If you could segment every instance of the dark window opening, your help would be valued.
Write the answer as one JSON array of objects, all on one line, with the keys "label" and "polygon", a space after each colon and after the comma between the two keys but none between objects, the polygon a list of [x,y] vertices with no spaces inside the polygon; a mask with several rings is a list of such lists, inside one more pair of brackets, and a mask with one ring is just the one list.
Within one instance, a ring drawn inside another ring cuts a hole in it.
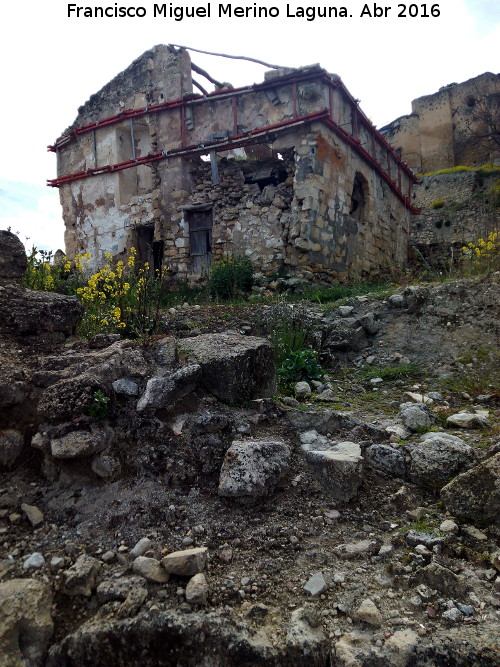
[{"label": "dark window opening", "polygon": [[468,96],[466,99],[466,105],[470,108],[474,107],[476,104],[476,100],[474,96]]},{"label": "dark window opening", "polygon": [[351,198],[351,205],[349,215],[360,221],[363,219],[364,212],[368,190],[366,179],[359,173],[356,173],[354,180]]},{"label": "dark window opening", "polygon": [[187,215],[189,226],[190,253],[191,263],[191,273],[199,275],[208,271],[211,265],[212,247],[212,209],[207,210],[189,211]]},{"label": "dark window opening", "polygon": [[137,227],[136,233],[137,259],[137,264],[140,269],[146,262],[149,264],[150,270],[153,274],[160,271],[162,266],[164,250],[164,241],[154,241],[154,226]]}]

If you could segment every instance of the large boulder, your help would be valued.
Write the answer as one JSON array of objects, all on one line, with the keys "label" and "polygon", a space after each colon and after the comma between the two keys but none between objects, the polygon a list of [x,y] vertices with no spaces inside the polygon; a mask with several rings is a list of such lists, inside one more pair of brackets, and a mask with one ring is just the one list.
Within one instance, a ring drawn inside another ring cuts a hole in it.
[{"label": "large boulder", "polygon": [[23,277],[27,267],[27,258],[24,246],[17,236],[8,230],[0,230],[0,285],[16,281]]},{"label": "large boulder", "polygon": [[402,452],[388,445],[377,444],[368,448],[365,454],[365,460],[374,468],[383,472],[392,477],[405,477],[406,471],[405,458]]},{"label": "large boulder", "polygon": [[224,402],[230,404],[271,396],[275,390],[274,349],[268,341],[259,337],[224,334],[206,334],[195,337],[183,339],[181,346],[192,361],[200,365],[202,370],[201,382],[208,391]]},{"label": "large boulder", "polygon": [[189,394],[196,388],[199,383],[201,375],[201,368],[199,364],[192,364],[181,368],[174,372],[164,377],[154,377],[148,380],[144,393],[139,400],[137,404],[137,412],[145,412],[161,408],[167,408],[172,407],[175,402]]},{"label": "large boulder", "polygon": [[21,336],[60,338],[74,334],[84,312],[83,306],[76,298],[54,293],[30,290],[13,285],[8,285],[0,288],[0,333]]},{"label": "large boulder", "polygon": [[332,498],[339,501],[347,502],[356,496],[362,480],[363,460],[359,444],[351,442],[341,442],[326,450],[310,450],[305,453],[306,459],[312,466],[320,482],[325,486]]},{"label": "large boulder", "polygon": [[459,438],[450,434],[442,433],[428,433],[421,437],[421,442],[412,446],[409,456],[410,460],[409,467],[409,478],[416,484],[433,488],[440,488],[461,472],[473,465],[475,461],[474,451],[472,447]]},{"label": "large boulder", "polygon": [[219,486],[218,491],[219,495],[238,499],[241,502],[251,502],[257,499],[272,494],[276,486],[287,472],[289,467],[291,452],[289,446],[282,441],[260,440],[248,440],[246,441],[234,441],[226,453],[220,474]]},{"label": "large boulder", "polygon": [[53,630],[53,624],[51,614],[52,596],[50,587],[41,581],[28,579],[13,579],[0,584],[0,657],[1,667],[36,667],[44,664],[44,659]]},{"label": "large boulder", "polygon": [[433,422],[432,414],[426,404],[422,403],[416,403],[408,402],[400,405],[399,416],[404,426],[413,432],[428,430],[431,426]]},{"label": "large boulder", "polygon": [[63,379],[48,387],[43,393],[38,406],[38,411],[40,415],[50,420],[57,420],[72,419],[86,414],[93,403],[97,392],[106,393],[106,388],[99,377],[89,372],[72,378]]},{"label": "large boulder", "polygon": [[441,497],[446,507],[450,510],[452,514],[471,521],[492,522],[497,522],[500,515],[500,452],[479,465],[459,475],[441,490]]}]

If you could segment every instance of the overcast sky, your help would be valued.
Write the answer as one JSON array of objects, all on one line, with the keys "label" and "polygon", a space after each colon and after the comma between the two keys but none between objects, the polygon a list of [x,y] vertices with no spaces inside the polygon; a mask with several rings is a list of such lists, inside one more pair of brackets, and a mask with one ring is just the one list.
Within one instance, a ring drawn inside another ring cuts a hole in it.
[{"label": "overcast sky", "polygon": [[[257,6],[279,8],[279,18],[218,18],[219,3],[211,1],[211,17],[177,20],[153,17],[154,3],[148,0],[88,2],[86,6],[145,7],[146,18],[68,18],[68,3],[60,0],[14,0],[2,3],[2,32],[0,42],[2,103],[0,107],[2,158],[0,162],[0,228],[12,227],[28,245],[54,250],[63,246],[63,228],[57,190],[45,186],[46,179],[56,177],[56,157],[45,149],[74,121],[79,106],[143,52],[158,43],[175,43],[212,51],[251,56],[279,65],[299,66],[318,62],[329,71],[339,74],[353,95],[361,100],[361,107],[378,127],[411,111],[411,99],[434,92],[447,83],[464,81],[486,71],[499,72],[500,4],[497,0],[444,0],[438,3],[414,4],[413,8],[439,9],[440,17],[399,18],[400,2],[366,3],[356,0],[343,0],[343,4],[289,3],[290,13],[296,15],[298,7],[346,6],[352,17],[309,21],[287,15],[287,3],[280,0],[262,0]],[[193,61],[213,74],[214,78],[240,85],[263,81],[265,67],[192,53]],[[364,7],[391,7],[387,18],[359,17]],[[209,2],[179,0],[166,5],[206,7]]]}]

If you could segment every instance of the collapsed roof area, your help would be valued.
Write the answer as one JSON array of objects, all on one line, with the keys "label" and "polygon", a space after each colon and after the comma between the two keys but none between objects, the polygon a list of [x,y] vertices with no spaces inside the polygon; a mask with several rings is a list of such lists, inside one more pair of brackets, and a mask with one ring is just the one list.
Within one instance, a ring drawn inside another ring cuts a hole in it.
[{"label": "collapsed roof area", "polygon": [[[268,274],[280,271],[331,280],[374,276],[389,264],[405,264],[412,208],[411,190],[415,177],[367,118],[338,76],[328,73],[318,65],[295,69],[276,68],[266,73],[263,83],[237,88],[218,81],[192,62],[186,49],[160,45],[143,54],[81,107],[75,123],[49,148],[58,154],[58,176],[48,184],[59,188],[66,229],[67,255],[90,251],[97,266],[104,252],[124,256],[133,245],[155,269],[166,264],[177,279],[202,277],[212,262],[226,254],[246,254],[258,270]],[[193,73],[216,87],[212,93],[193,78]]]}]

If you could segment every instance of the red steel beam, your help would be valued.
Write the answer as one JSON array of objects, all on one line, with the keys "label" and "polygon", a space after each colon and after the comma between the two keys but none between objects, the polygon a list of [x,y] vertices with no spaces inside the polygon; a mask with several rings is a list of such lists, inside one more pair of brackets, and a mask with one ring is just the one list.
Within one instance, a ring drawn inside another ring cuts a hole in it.
[{"label": "red steel beam", "polygon": [[49,151],[56,152],[57,148],[65,145],[74,138],[99,127],[105,127],[122,121],[129,118],[174,109],[184,105],[191,105],[202,104],[209,100],[229,98],[234,95],[240,95],[285,85],[294,81],[297,83],[326,74],[325,70],[314,70],[310,72],[292,73],[282,77],[258,84],[236,88],[230,88],[213,92],[205,96],[195,94],[192,99],[181,98],[138,109],[125,110],[117,114],[77,127],[54,144],[47,147]]},{"label": "red steel beam", "polygon": [[[131,167],[171,157],[207,152],[210,149],[224,148],[226,150],[254,143],[258,137],[273,132],[285,130],[294,125],[299,125],[315,121],[323,122],[359,153],[376,171],[413,213],[418,213],[419,209],[413,207],[408,197],[406,197],[373,157],[367,152],[353,136],[348,133],[329,117],[329,112],[326,108],[324,111],[306,115],[271,125],[253,129],[246,133],[238,134],[218,142],[206,142],[203,147],[197,146],[184,147],[165,152],[159,152],[119,163],[79,172],[46,181],[48,185],[54,187],[99,174],[118,172]],[[409,178],[409,196],[411,196],[411,182]]]},{"label": "red steel beam", "polygon": [[201,146],[192,146],[163,152],[159,152],[123,162],[78,172],[53,179],[47,179],[47,185],[55,187],[65,183],[103,173],[111,173],[142,164],[183,154],[206,153],[211,149],[222,148],[226,149],[236,147],[235,144],[243,145],[257,136],[289,128],[291,126],[324,119],[329,113],[325,110],[293,119],[251,130],[245,133],[238,134],[221,141],[206,142]]}]

